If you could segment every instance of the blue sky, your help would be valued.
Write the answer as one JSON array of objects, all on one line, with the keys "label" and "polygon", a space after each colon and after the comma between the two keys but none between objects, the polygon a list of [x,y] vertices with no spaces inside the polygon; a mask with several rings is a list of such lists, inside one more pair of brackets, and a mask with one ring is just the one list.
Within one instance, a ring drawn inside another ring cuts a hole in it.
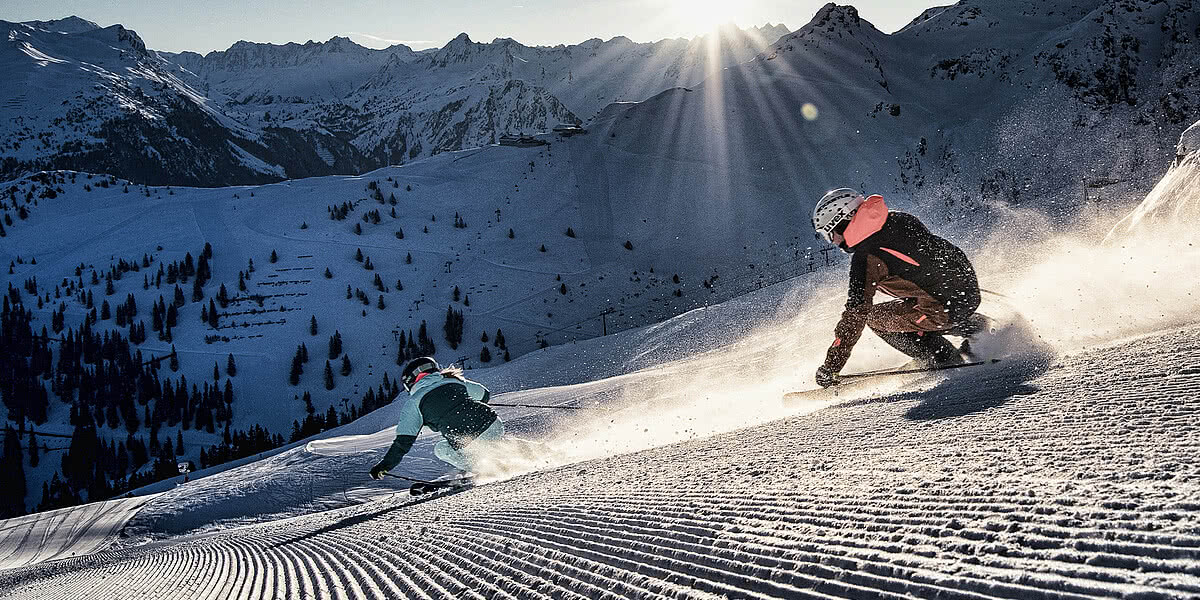
[{"label": "blue sky", "polygon": [[[370,47],[384,47],[392,43],[405,43],[417,49],[443,45],[462,31],[478,42],[499,37],[510,37],[529,45],[573,44],[594,37],[607,39],[621,34],[639,42],[698,35],[719,22],[733,22],[743,27],[781,22],[794,30],[805,24],[825,2],[821,0],[349,0],[335,3],[312,0],[210,0],[185,2],[169,0],[0,0],[0,19],[14,21],[43,20],[76,15],[104,26],[119,23],[138,32],[151,49],[170,51],[189,50],[203,52],[226,49],[237,40],[277,43],[323,41],[338,34]],[[853,3],[865,18],[887,33],[897,30],[931,5],[950,3],[927,0],[861,0]]]}]

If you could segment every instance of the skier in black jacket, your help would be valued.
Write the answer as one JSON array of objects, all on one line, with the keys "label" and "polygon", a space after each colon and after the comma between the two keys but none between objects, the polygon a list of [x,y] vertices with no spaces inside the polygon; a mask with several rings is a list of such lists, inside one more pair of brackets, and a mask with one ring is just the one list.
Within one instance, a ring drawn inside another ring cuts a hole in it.
[{"label": "skier in black jacket", "polygon": [[[856,190],[842,188],[827,193],[814,208],[813,225],[819,237],[852,254],[848,299],[824,363],[816,373],[816,382],[823,387],[837,384],[839,373],[846,363],[864,328],[868,327],[891,346],[928,366],[958,364],[963,362],[962,354],[943,334],[969,335],[983,327],[985,317],[974,314],[980,303],[980,292],[974,269],[964,253],[948,241],[931,233],[916,217],[902,212],[890,212],[880,194],[865,198]],[[876,305],[872,299],[877,290],[898,299]]]}]

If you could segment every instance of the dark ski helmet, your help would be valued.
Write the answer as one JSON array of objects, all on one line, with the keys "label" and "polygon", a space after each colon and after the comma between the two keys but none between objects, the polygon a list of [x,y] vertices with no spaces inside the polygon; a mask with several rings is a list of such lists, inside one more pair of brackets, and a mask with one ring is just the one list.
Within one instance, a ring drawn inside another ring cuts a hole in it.
[{"label": "dark ski helmet", "polygon": [[412,360],[407,363],[402,372],[402,382],[407,392],[411,390],[413,385],[424,375],[440,371],[442,369],[433,357],[420,357]]}]

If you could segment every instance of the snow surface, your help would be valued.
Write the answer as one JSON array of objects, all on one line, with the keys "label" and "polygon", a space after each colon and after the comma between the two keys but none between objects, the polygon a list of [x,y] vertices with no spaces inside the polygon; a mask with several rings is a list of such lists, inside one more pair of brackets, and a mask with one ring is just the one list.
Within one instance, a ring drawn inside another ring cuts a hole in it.
[{"label": "snow surface", "polygon": [[5,520],[0,531],[0,569],[10,569],[47,561],[85,555],[109,548],[119,538],[121,530],[133,515],[154,499],[154,494],[92,503],[81,506],[42,512]]},{"label": "snow surface", "polygon": [[[1020,362],[927,382],[924,390],[874,398],[844,398],[831,408],[652,450],[580,463],[430,500],[412,500],[401,493],[365,504],[0,573],[3,597],[133,598],[297,597],[735,597],[1190,598],[1200,591],[1196,563],[1200,437],[1194,424],[1200,404],[1200,330],[1192,326],[1065,357],[1050,365]],[[244,474],[243,483],[272,481],[298,465],[258,465]],[[768,402],[734,392],[721,400],[752,411]],[[636,407],[629,419],[653,426]]]}]

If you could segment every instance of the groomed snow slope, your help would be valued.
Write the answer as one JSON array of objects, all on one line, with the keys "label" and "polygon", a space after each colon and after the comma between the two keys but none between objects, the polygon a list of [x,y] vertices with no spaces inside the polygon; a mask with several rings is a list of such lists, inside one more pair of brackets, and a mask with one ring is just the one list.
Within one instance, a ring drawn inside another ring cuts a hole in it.
[{"label": "groomed snow slope", "polygon": [[110,546],[129,519],[156,496],[149,495],[91,503],[82,506],[31,514],[6,520],[0,528],[0,569],[8,569],[73,556],[79,556],[102,550]]},{"label": "groomed snow slope", "polygon": [[419,502],[402,495],[354,507],[0,573],[0,598],[504,597],[613,598],[702,597],[759,598],[1194,598],[1200,591],[1200,361],[1200,327],[1163,331],[1061,360],[1045,369],[1004,362],[1002,368],[959,375],[926,391],[870,401],[848,401],[811,414],[654,450],[579,464]]}]

